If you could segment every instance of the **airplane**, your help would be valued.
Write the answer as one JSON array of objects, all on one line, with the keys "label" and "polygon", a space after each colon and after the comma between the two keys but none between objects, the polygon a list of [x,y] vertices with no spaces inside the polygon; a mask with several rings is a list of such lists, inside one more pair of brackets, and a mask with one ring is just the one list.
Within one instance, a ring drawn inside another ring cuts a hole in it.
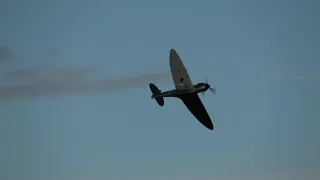
[{"label": "airplane", "polygon": [[175,89],[163,92],[160,91],[157,86],[152,83],[149,83],[149,87],[152,93],[151,98],[157,101],[158,105],[163,106],[164,104],[164,97],[175,97],[181,99],[184,104],[197,120],[208,129],[213,130],[214,128],[213,124],[209,115],[198,95],[198,93],[202,93],[202,96],[209,89],[214,95],[216,91],[213,87],[212,89],[206,80],[206,83],[201,82],[195,85],[194,86],[185,67],[180,57],[176,51],[171,48],[169,54],[170,68],[172,77],[175,87]]}]

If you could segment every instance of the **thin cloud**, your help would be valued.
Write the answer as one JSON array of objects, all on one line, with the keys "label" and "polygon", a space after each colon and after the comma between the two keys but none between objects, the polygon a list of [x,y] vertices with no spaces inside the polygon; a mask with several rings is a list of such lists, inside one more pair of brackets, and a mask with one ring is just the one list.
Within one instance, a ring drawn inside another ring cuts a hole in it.
[{"label": "thin cloud", "polygon": [[34,98],[37,97],[58,96],[72,94],[79,94],[98,93],[109,92],[136,87],[142,85],[146,85],[150,82],[162,81],[170,78],[170,72],[165,72],[144,74],[118,79],[113,79],[92,80],[90,81],[85,79],[87,74],[93,71],[89,68],[69,68],[65,67],[63,68],[57,68],[49,70],[37,69],[19,70],[10,74],[9,77],[12,82],[0,86],[0,99]]}]

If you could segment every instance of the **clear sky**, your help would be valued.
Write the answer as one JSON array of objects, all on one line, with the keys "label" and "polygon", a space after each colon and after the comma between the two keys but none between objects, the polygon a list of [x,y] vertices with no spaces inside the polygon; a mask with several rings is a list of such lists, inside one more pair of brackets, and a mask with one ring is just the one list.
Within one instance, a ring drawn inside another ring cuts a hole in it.
[{"label": "clear sky", "polygon": [[[320,134],[319,130],[320,122],[320,35],[320,2],[313,0],[242,0],[193,1],[171,0],[156,1],[138,0],[133,1],[85,0],[1,0],[0,5],[0,46],[9,47],[13,53],[11,57],[0,59],[0,179],[5,180],[182,180],[235,180],[250,179],[313,180],[320,179]],[[174,88],[171,78],[145,75],[151,73],[166,73],[169,69],[169,48],[177,49],[194,83],[203,82],[207,76],[211,85],[217,89],[216,97],[207,92],[202,100],[214,122],[215,130],[211,131],[202,126],[184,106],[180,100],[167,98],[162,108],[151,97],[148,82],[154,82],[162,91]],[[77,94],[74,89],[68,95],[51,97],[45,93],[61,85],[47,79],[58,79],[74,87],[87,72],[94,79],[119,79],[111,82],[104,80],[106,87],[93,90],[86,94]],[[33,82],[43,80],[50,82],[29,89],[7,88],[12,83]],[[52,48],[57,48],[56,56],[49,56],[45,53]],[[32,95],[27,98],[15,98],[27,92]],[[21,69],[29,69],[29,75],[21,73]],[[65,70],[47,72],[58,67]],[[113,86],[117,87],[115,91],[108,90]],[[90,70],[84,73],[81,68]]]}]

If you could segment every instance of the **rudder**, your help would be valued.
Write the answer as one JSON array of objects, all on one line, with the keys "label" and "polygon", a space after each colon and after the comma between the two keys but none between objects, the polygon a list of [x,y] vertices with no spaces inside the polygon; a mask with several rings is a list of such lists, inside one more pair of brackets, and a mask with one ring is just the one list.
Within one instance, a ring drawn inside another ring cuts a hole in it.
[{"label": "rudder", "polygon": [[[153,95],[152,97],[153,97],[161,93],[161,89],[160,91],[154,84],[150,83],[149,86],[150,89]],[[159,105],[162,106],[164,105],[164,101],[163,97],[155,97],[156,100]]]}]

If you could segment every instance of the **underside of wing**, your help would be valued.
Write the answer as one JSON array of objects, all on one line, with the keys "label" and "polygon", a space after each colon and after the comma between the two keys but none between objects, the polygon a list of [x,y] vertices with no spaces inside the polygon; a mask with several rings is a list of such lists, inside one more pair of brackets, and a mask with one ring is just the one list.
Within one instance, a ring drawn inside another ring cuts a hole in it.
[{"label": "underside of wing", "polygon": [[211,119],[206,110],[197,93],[187,93],[189,94],[184,94],[179,97],[183,102],[185,105],[189,110],[197,119],[199,121],[206,127],[211,130],[215,129],[214,128]]},{"label": "underside of wing", "polygon": [[172,50],[171,48],[169,57],[170,63],[170,67],[173,80],[177,90],[186,90],[189,92],[194,92],[194,88],[193,84],[185,67],[180,57],[177,52],[173,49]]}]

